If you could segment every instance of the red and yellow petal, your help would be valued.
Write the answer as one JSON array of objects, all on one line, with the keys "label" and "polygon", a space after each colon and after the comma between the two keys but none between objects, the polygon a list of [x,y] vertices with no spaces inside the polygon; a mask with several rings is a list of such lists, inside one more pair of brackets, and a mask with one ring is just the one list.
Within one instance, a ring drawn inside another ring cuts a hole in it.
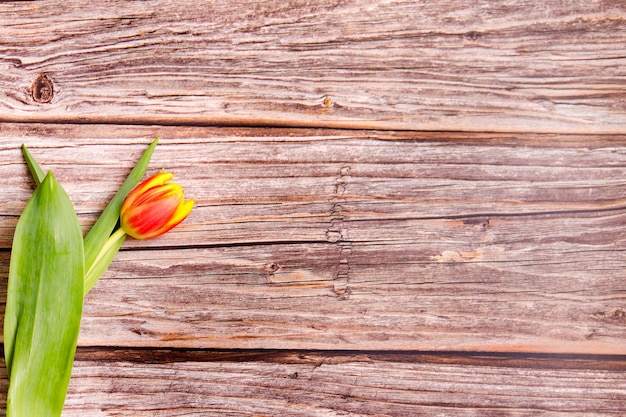
[{"label": "red and yellow petal", "polygon": [[135,200],[144,193],[148,190],[157,186],[162,185],[173,178],[173,173],[167,172],[160,172],[153,175],[142,182],[138,185],[129,193],[124,202],[122,206],[122,210],[134,204]]},{"label": "red and yellow petal", "polygon": [[154,175],[143,182],[129,194],[122,207],[120,217],[121,228],[129,235],[139,239],[146,239],[156,237],[170,230],[184,220],[189,214],[194,204],[193,200],[184,201],[184,190],[178,184],[167,182],[174,176],[170,173],[163,172]]}]

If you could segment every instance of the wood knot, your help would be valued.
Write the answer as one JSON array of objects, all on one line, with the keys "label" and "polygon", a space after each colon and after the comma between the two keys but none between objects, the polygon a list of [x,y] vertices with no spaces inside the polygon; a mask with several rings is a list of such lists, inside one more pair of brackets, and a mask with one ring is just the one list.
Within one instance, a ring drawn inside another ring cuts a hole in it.
[{"label": "wood knot", "polygon": [[52,101],[54,94],[54,89],[52,80],[46,75],[42,74],[35,80],[31,88],[32,96],[34,101],[38,103],[49,103]]},{"label": "wood knot", "polygon": [[475,31],[471,31],[464,34],[464,38],[468,40],[473,42],[477,41],[479,37],[481,37],[482,34],[479,32]]},{"label": "wood knot", "polygon": [[275,278],[275,273],[279,271],[282,267],[279,263],[275,262],[273,262],[267,266],[267,277],[270,282],[273,282]]},{"label": "wood knot", "polygon": [[609,316],[611,319],[623,321],[625,318],[626,320],[626,314],[623,309],[619,308],[611,312]]},{"label": "wood knot", "polygon": [[487,218],[467,218],[462,220],[463,224],[465,225],[478,226],[482,231],[486,231],[490,229],[491,225],[490,220]]},{"label": "wood knot", "polygon": [[626,321],[626,313],[623,308],[618,308],[608,311],[601,311],[593,314],[602,321],[615,323],[615,322],[624,324]]}]

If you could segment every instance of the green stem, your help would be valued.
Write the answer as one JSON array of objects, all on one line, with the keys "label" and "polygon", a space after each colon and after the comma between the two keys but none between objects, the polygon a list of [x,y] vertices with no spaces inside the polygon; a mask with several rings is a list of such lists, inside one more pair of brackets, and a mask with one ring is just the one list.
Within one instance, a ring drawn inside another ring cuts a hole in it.
[{"label": "green stem", "polygon": [[93,287],[108,267],[124,242],[127,235],[122,228],[118,228],[106,241],[98,253],[95,259],[85,274],[84,285],[84,295],[86,295]]},{"label": "green stem", "polygon": [[160,138],[156,138],[144,152],[138,162],[100,216],[84,238],[85,258],[85,265],[86,269],[90,269],[97,255],[106,241],[115,229],[120,215],[120,210],[123,202],[128,193],[132,190],[143,176],[147,168],[153,152]]}]

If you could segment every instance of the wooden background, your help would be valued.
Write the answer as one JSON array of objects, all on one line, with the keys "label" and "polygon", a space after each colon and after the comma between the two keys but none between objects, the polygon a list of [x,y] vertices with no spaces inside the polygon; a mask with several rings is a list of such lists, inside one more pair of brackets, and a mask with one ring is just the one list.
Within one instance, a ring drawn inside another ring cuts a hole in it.
[{"label": "wooden background", "polygon": [[[24,142],[41,165],[54,171],[73,201],[87,230],[150,141],[161,136],[149,170],[169,169],[197,205],[188,219],[173,232],[151,241],[128,241],[101,281],[87,297],[77,355],[64,416],[320,416],[626,416],[626,4],[620,0],[572,1],[349,1],[70,1],[0,1],[0,298],[5,299],[12,233],[33,186],[19,149]],[[1,368],[0,403],[6,402],[6,369]]]}]

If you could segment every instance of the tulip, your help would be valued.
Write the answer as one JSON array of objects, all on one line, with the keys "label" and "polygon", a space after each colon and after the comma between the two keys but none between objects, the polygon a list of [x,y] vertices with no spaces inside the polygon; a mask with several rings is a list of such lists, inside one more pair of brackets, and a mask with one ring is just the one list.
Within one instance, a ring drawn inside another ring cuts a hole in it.
[{"label": "tulip", "polygon": [[168,182],[174,174],[166,172],[160,172],[150,177],[135,187],[118,207],[120,208],[116,217],[110,219],[119,219],[120,227],[110,234],[107,240],[98,244],[99,250],[89,264],[85,277],[84,291],[86,295],[93,287],[113,260],[128,235],[138,239],[146,239],[156,237],[168,231],[180,223],[187,217],[194,205],[194,200],[184,200],[184,191],[178,184]]},{"label": "tulip", "polygon": [[141,239],[159,236],[183,221],[189,214],[194,204],[193,200],[185,201],[183,189],[177,184],[168,182],[174,174],[162,172],[152,176],[133,189],[144,174],[158,138],[146,150],[84,239],[75,210],[67,194],[51,173],[45,174],[26,148],[22,145],[23,154],[37,186],[21,215],[15,230],[9,268],[3,338],[5,362],[9,381],[6,397],[6,417],[42,416],[61,417],[70,380],[80,327],[84,298],[108,267],[128,235]]},{"label": "tulip", "polygon": [[150,177],[137,186],[126,198],[121,208],[120,215],[120,221],[121,229],[127,234],[137,239],[148,239],[162,235],[183,221],[189,214],[194,204],[194,200],[185,201],[183,188],[178,184],[170,182],[174,174],[167,172],[160,172]]}]

